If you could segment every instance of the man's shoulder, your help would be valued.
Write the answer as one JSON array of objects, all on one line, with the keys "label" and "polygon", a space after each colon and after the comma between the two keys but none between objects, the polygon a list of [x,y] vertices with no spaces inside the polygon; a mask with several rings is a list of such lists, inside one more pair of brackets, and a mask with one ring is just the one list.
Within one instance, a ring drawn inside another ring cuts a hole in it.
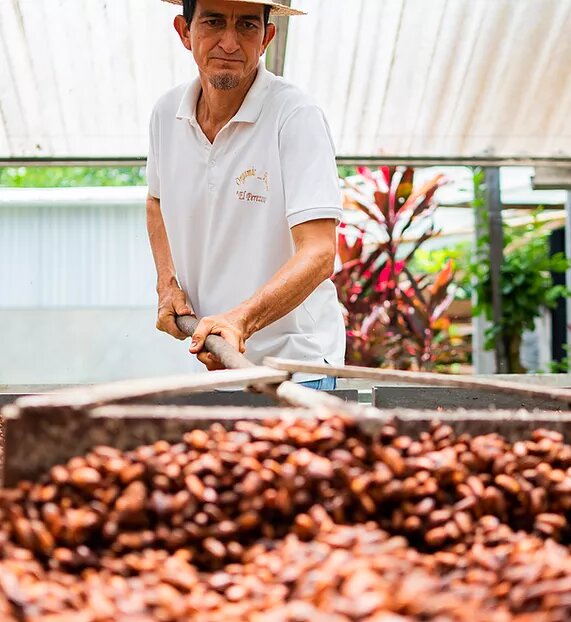
[{"label": "man's shoulder", "polygon": [[161,116],[164,115],[174,116],[176,113],[179,107],[184,94],[192,83],[187,82],[178,85],[170,89],[159,97],[154,106],[152,114]]},{"label": "man's shoulder", "polygon": [[280,77],[275,77],[271,80],[269,95],[267,101],[269,107],[279,113],[279,115],[284,121],[297,110],[305,108],[320,108],[315,100],[295,85]]}]

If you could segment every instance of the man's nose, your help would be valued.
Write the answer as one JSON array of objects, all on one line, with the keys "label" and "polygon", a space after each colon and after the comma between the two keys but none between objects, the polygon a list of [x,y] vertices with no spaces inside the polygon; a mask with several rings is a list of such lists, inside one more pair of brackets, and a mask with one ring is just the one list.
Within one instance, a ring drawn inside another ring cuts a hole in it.
[{"label": "man's nose", "polygon": [[236,28],[233,26],[229,26],[224,29],[219,45],[223,50],[226,54],[231,54],[235,52],[239,49],[238,38],[238,34]]}]

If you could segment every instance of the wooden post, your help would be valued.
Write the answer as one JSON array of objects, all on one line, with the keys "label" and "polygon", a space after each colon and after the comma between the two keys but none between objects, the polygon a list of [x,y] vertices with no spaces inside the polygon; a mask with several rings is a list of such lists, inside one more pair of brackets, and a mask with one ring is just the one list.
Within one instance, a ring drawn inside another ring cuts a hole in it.
[{"label": "wooden post", "polygon": [[[547,190],[566,190],[567,194],[565,207],[566,211],[565,238],[565,254],[567,259],[571,260],[571,167],[567,166],[559,167],[545,165],[535,167],[535,172],[532,178],[532,186],[534,189]],[[571,349],[571,298],[566,298],[566,311],[567,345]],[[566,284],[567,288],[571,288],[571,269],[566,270]],[[570,372],[571,370],[571,357],[569,351],[567,357],[570,362]]]},{"label": "wooden post", "polygon": [[[566,257],[569,261],[571,258],[571,188],[567,190],[566,210],[565,237],[565,251]],[[567,358],[571,366],[571,298],[567,297],[566,300],[566,314],[567,336],[567,341],[568,351]],[[571,267],[566,272],[566,285],[568,289],[571,289]]]},{"label": "wooden post", "polygon": [[[266,68],[277,76],[283,76],[284,70],[286,49],[289,24],[289,17],[282,16],[273,18],[272,19],[276,26],[276,36],[268,48],[266,54]],[[291,0],[281,0],[280,3],[290,6]]]},{"label": "wooden post", "polygon": [[[475,263],[486,262],[489,256],[489,243],[483,242],[488,234],[488,224],[485,212],[486,207],[483,176],[485,171],[479,167],[472,170],[474,181],[474,191],[473,212],[475,225],[472,256]],[[486,330],[490,323],[483,314],[472,317],[472,340],[473,362],[476,374],[493,374],[496,370],[494,352],[485,349],[485,336]],[[472,306],[477,305],[477,296],[474,291],[472,298]]]},{"label": "wooden post", "polygon": [[[501,269],[503,262],[503,239],[502,210],[500,186],[500,171],[498,167],[490,167],[485,169],[485,185],[486,205],[488,210],[489,222],[490,254],[490,268],[492,296],[493,323],[497,326],[502,323],[502,304]],[[497,373],[508,373],[509,369],[503,333],[496,336],[495,345],[496,369]]]}]

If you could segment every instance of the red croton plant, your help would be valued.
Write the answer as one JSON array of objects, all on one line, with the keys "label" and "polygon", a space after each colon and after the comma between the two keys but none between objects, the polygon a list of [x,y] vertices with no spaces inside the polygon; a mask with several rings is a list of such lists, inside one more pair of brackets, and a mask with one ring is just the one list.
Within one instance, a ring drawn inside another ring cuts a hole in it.
[{"label": "red croton plant", "polygon": [[347,363],[375,367],[381,366],[402,369],[432,370],[449,347],[449,321],[443,316],[454,297],[453,284],[454,272],[452,261],[437,275],[412,274],[410,268],[412,258],[419,247],[436,234],[433,217],[436,206],[433,195],[446,179],[440,174],[418,188],[413,187],[414,170],[410,168],[381,167],[375,174],[368,168],[357,169],[365,184],[357,186],[345,180],[355,206],[367,215],[367,221],[360,226],[341,224],[337,248],[343,266],[333,277],[344,309],[347,332]]}]

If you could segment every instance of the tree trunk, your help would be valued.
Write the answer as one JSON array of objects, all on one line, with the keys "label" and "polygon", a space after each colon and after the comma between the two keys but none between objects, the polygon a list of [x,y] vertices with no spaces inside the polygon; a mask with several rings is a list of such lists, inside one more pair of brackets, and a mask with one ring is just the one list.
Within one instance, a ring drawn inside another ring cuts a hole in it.
[{"label": "tree trunk", "polygon": [[507,338],[506,348],[508,356],[509,369],[509,373],[521,373],[519,374],[527,373],[527,369],[522,366],[520,359],[520,351],[522,339],[521,334],[516,334]]}]

